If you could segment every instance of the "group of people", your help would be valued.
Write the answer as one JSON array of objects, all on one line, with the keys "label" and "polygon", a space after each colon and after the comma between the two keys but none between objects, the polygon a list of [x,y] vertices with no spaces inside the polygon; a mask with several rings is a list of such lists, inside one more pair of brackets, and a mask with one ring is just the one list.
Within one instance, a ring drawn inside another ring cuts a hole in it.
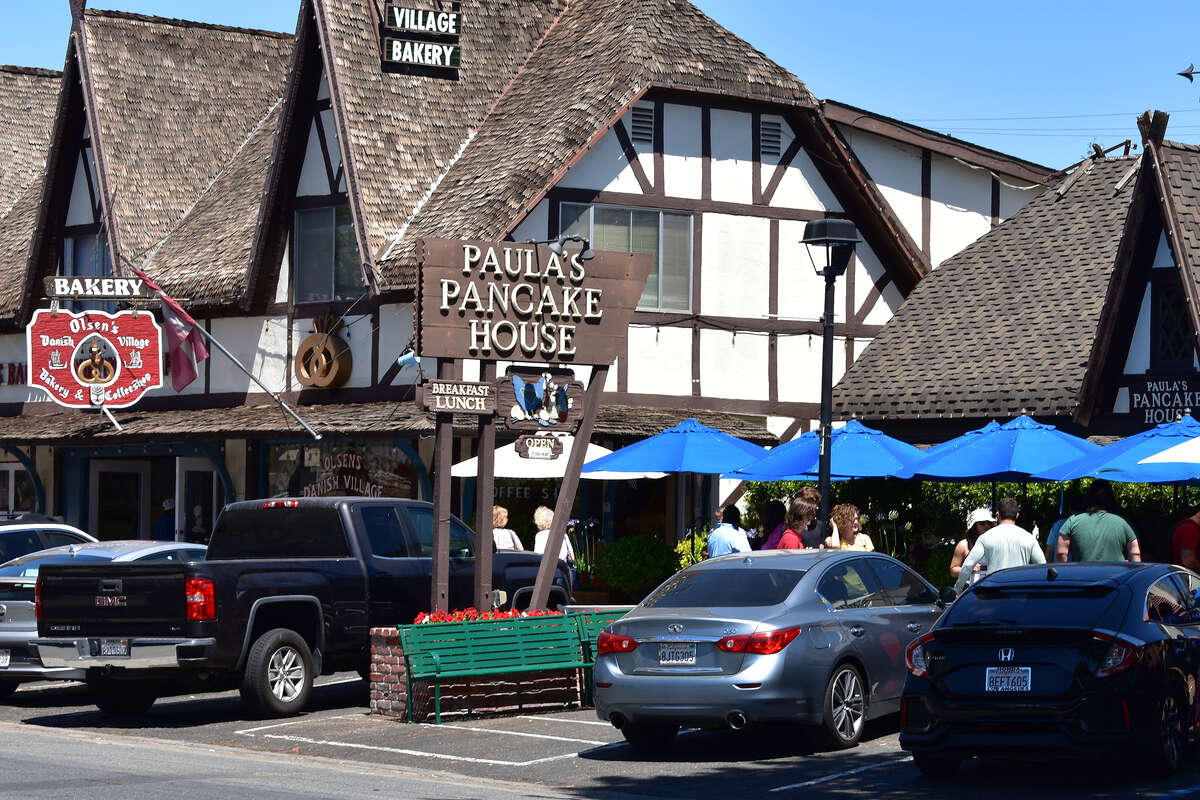
[{"label": "group of people", "polygon": [[[766,534],[759,549],[801,550],[822,548],[864,551],[873,551],[874,547],[870,537],[860,531],[860,511],[853,504],[839,504],[831,510],[829,527],[818,516],[822,495],[814,488],[805,486],[787,508],[777,499],[767,504],[763,512],[763,529]],[[729,505],[717,512],[718,523],[708,534],[706,549],[708,558],[740,552],[749,552],[752,548],[747,532],[741,528],[741,511],[736,505]]]},{"label": "group of people", "polygon": [[[1014,498],[1003,498],[996,505],[995,515],[987,508],[976,509],[968,516],[966,537],[957,544],[950,565],[951,577],[956,579],[955,588],[960,591],[986,573],[1015,566],[1052,562],[1083,561],[1141,561],[1141,554],[1138,539],[1130,524],[1112,510],[1116,506],[1111,486],[1107,481],[1097,480],[1090,486],[1086,495],[1072,504],[1071,513],[1056,521],[1050,529],[1044,545],[1038,540],[1036,533],[1019,524],[1020,506]],[[1189,554],[1195,558],[1195,541],[1200,539],[1200,513],[1193,523],[1197,533]]]},{"label": "group of people", "polygon": [[[509,513],[505,507],[494,504],[492,512],[493,525],[492,529],[495,550],[524,550],[524,546],[516,532],[508,527]],[[540,554],[545,552],[554,514],[553,510],[545,506],[540,506],[533,512],[533,521],[537,530],[535,536],[533,552]],[[563,536],[559,558],[574,570],[576,557],[569,536]]]}]

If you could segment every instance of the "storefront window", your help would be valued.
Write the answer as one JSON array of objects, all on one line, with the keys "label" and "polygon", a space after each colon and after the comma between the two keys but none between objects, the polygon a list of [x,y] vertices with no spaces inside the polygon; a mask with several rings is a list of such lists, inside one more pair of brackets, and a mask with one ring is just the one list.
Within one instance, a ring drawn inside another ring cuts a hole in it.
[{"label": "storefront window", "polygon": [[36,492],[33,479],[21,464],[11,463],[1,463],[0,468],[0,503],[4,504],[3,509],[11,512],[32,511],[36,510]]},{"label": "storefront window", "polygon": [[690,214],[673,212],[564,203],[561,207],[561,233],[585,236],[596,250],[649,254],[655,257],[655,265],[650,274],[638,304],[639,309],[651,310],[689,311],[691,298],[692,218]]},{"label": "storefront window", "polygon": [[420,495],[419,465],[415,465],[407,452],[397,445],[354,442],[335,442],[326,444],[281,443],[268,445],[265,449],[265,493],[272,497],[303,497],[356,496],[418,499]]},{"label": "storefront window", "polygon": [[363,289],[356,242],[348,205],[298,210],[295,217],[295,302],[314,302],[351,299],[361,294]]}]

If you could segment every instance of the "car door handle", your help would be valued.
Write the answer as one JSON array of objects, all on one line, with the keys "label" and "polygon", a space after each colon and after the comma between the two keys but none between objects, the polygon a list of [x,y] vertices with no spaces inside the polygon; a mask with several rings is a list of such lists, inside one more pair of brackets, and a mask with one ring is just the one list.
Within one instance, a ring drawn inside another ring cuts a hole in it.
[{"label": "car door handle", "polygon": [[860,626],[854,626],[849,628],[849,632],[856,637],[860,637],[865,634],[865,629]]},{"label": "car door handle", "polygon": [[917,632],[921,630],[922,626],[918,623],[913,622],[907,624],[907,630],[911,632]]}]

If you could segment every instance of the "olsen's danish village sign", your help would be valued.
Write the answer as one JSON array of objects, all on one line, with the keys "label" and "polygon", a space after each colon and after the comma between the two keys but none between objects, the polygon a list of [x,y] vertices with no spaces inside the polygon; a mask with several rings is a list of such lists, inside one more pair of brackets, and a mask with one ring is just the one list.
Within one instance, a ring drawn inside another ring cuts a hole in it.
[{"label": "olsen's danish village sign", "polygon": [[46,392],[55,403],[72,408],[123,408],[135,405],[147,391],[162,386],[161,328],[149,312],[124,311],[114,314],[99,311],[71,312],[42,309],[35,311],[27,330],[28,385]]},{"label": "olsen's danish village sign", "polygon": [[[529,608],[546,607],[591,431],[610,365],[625,348],[628,327],[653,263],[649,255],[603,252],[586,261],[577,253],[554,253],[549,247],[510,242],[427,239],[421,243],[414,349],[419,356],[438,358],[438,382],[461,384],[460,360],[478,359],[483,383],[494,382],[498,360],[552,366],[589,365],[593,367],[581,404],[571,394],[583,388],[564,374],[547,401],[548,377],[558,371],[510,372],[501,384],[500,412],[510,412],[509,427],[520,421],[537,431],[580,424],[555,503],[553,520]],[[433,575],[430,610],[447,610],[449,574],[450,479],[453,414],[449,408],[436,415]],[[479,416],[477,508],[487,508],[493,501],[495,429],[494,415]],[[475,606],[487,607],[491,600],[491,547],[478,547],[475,569]],[[477,533],[481,542],[490,542],[491,529],[487,514],[480,514]],[[546,457],[554,450],[524,440],[522,449]]]}]

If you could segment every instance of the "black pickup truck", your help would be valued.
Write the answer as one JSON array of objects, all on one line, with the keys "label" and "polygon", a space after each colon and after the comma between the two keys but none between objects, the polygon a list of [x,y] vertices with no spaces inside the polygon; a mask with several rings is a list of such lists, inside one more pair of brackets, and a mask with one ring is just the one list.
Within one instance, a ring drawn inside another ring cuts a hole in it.
[{"label": "black pickup truck", "polygon": [[[365,675],[369,665],[369,628],[408,623],[429,605],[432,565],[433,511],[428,502],[366,498],[307,498],[242,502],[228,505],[219,516],[204,561],[181,564],[46,565],[37,578],[38,639],[34,643],[43,664],[86,669],[93,700],[105,712],[121,714],[143,713],[166,691],[239,688],[244,701],[259,713],[281,716],[299,713],[306,704],[315,675],[354,669]],[[452,518],[450,542],[450,607],[467,608],[473,601],[475,535],[464,523]],[[493,584],[515,605],[530,596],[540,557],[528,551],[495,552]],[[569,601],[569,575],[560,561],[550,606]]]}]

